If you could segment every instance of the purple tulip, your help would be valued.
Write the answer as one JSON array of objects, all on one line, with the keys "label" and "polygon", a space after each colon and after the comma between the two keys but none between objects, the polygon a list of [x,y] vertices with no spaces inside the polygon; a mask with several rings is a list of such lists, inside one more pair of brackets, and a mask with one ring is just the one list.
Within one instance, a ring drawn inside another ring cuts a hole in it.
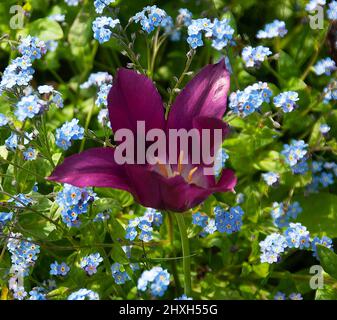
[{"label": "purple tulip", "polygon": [[[67,158],[59,165],[48,179],[81,187],[109,187],[129,191],[141,205],[161,210],[169,210],[177,212],[183,212],[199,204],[214,192],[222,192],[233,191],[237,181],[233,172],[228,169],[224,169],[219,180],[213,175],[204,175],[205,164],[196,165],[191,163],[183,164],[179,161],[174,164],[126,164],[121,165],[116,163],[114,156],[116,148],[94,148]],[[119,129],[130,129],[136,137],[137,121],[144,121],[146,125],[145,132],[155,128],[166,132],[170,129],[184,129],[189,130],[194,128],[198,130],[207,129],[221,129],[224,137],[228,132],[228,125],[221,120],[226,108],[230,77],[223,60],[217,64],[205,66],[187,85],[181,92],[172,106],[166,121],[163,102],[152,81],[145,76],[123,68],[118,70],[108,97],[108,104],[111,126],[114,133]],[[186,155],[189,160],[191,155]]]}]

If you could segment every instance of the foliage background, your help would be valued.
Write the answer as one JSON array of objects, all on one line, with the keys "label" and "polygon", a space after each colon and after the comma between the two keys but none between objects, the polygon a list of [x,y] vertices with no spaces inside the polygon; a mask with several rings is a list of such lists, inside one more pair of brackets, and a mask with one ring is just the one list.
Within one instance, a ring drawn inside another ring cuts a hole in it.
[{"label": "foliage background", "polygon": [[[304,9],[305,1],[211,0],[187,1],[140,1],[118,0],[114,6],[123,25],[146,5],[155,4],[175,17],[180,7],[188,8],[196,18],[230,16],[239,38],[237,45],[226,52],[217,52],[208,44],[199,49],[190,69],[196,71],[208,63],[215,62],[224,54],[228,54],[233,70],[231,92],[258,81],[267,81],[275,94],[288,90],[296,91],[300,94],[299,108],[291,113],[282,115],[280,131],[275,129],[268,118],[256,113],[244,119],[237,118],[229,120],[233,131],[224,144],[230,156],[229,163],[239,177],[236,192],[246,195],[242,207],[245,212],[243,230],[229,236],[218,233],[202,238],[197,236],[200,230],[191,224],[190,215],[187,219],[192,256],[193,297],[203,299],[271,299],[277,291],[300,292],[306,299],[321,298],[337,299],[336,280],[325,274],[326,284],[322,290],[311,290],[309,268],[318,263],[309,251],[293,250],[283,256],[281,263],[270,265],[260,263],[259,241],[275,230],[270,217],[271,204],[275,201],[299,201],[303,209],[298,219],[313,235],[337,237],[337,188],[335,184],[315,194],[305,194],[305,187],[312,179],[310,172],[302,176],[292,175],[280,155],[281,146],[294,138],[303,138],[317,156],[328,161],[336,161],[337,112],[334,105],[321,103],[318,98],[327,82],[327,77],[317,77],[309,71],[318,58],[328,55],[328,47],[325,41],[328,25],[327,20],[323,30],[311,30]],[[152,297],[137,292],[135,283],[140,274],[131,272],[132,281],[122,286],[116,285],[109,273],[109,262],[117,261],[127,266],[129,262],[120,246],[125,244],[124,229],[131,212],[137,215],[144,211],[127,192],[105,189],[95,189],[100,198],[91,208],[80,229],[63,230],[37,214],[35,210],[57,222],[60,214],[53,196],[61,187],[43,180],[53,170],[47,160],[40,158],[32,162],[22,161],[21,165],[30,171],[18,170],[1,160],[1,190],[10,194],[29,193],[36,181],[39,187],[39,194],[35,196],[36,203],[22,212],[19,217],[18,230],[37,241],[41,246],[41,253],[27,283],[31,288],[49,278],[49,264],[57,258],[73,266],[69,275],[64,279],[57,279],[58,288],[49,295],[55,299],[63,299],[72,291],[85,287],[97,291],[102,299],[135,299]],[[74,143],[68,151],[62,152],[55,145],[55,129],[76,116],[82,125],[94,131],[98,137],[104,139],[106,132],[97,122],[98,108],[94,105],[96,90],[80,90],[79,85],[86,80],[91,72],[106,71],[114,75],[117,69],[129,62],[114,39],[100,46],[92,37],[91,23],[96,15],[91,0],[78,7],[69,7],[63,1],[41,0],[22,1],[2,0],[0,4],[0,34],[9,34],[11,40],[27,34],[35,35],[43,40],[59,40],[58,49],[36,62],[33,85],[52,84],[62,93],[65,103],[64,109],[51,109],[47,115],[47,132],[54,163],[61,162],[63,157],[97,145],[95,141],[88,139]],[[168,215],[164,215],[165,221],[154,241],[147,244],[136,242],[133,247],[132,261],[141,263],[144,268],[157,265],[167,268],[171,274],[176,273],[164,298],[172,299],[182,294],[181,247],[176,224],[168,231]],[[249,44],[255,46],[260,43],[255,37],[256,32],[275,18],[286,21],[288,33],[284,39],[266,41],[274,53],[279,52],[279,58],[251,72],[245,68],[240,56],[242,48]],[[164,99],[169,99],[167,88],[175,86],[173,77],[180,75],[185,64],[188,45],[184,40],[177,42],[167,42],[159,53],[153,77]],[[77,266],[80,257],[91,252],[93,247],[105,257],[104,266],[96,275],[89,277]],[[10,30],[9,25],[9,8],[15,4],[25,5],[30,15],[23,30]],[[201,210],[211,216],[215,205],[221,202],[235,205],[235,194],[216,194],[207,200]],[[0,43],[0,71],[4,69],[17,53],[6,43]],[[10,256],[3,249],[0,262],[0,286],[7,287]],[[261,180],[261,172],[274,171],[282,175],[278,188],[270,188]],[[134,51],[140,54],[141,63],[146,66],[146,47],[143,35],[138,33]],[[91,224],[92,218],[104,209],[112,209],[111,218],[102,224]],[[331,126],[330,140],[320,139],[319,127],[323,122]],[[51,13],[66,13],[66,22],[61,25],[46,18]],[[6,114],[11,111],[11,104],[1,97],[0,112]],[[10,129],[0,128],[0,146],[10,134]],[[1,147],[1,159],[12,159],[13,155]],[[138,31],[139,25],[131,25],[131,30]],[[9,198],[2,193],[3,202]],[[13,185],[13,175],[18,184]],[[0,243],[4,248],[5,240]],[[175,255],[179,258],[171,259]]]}]

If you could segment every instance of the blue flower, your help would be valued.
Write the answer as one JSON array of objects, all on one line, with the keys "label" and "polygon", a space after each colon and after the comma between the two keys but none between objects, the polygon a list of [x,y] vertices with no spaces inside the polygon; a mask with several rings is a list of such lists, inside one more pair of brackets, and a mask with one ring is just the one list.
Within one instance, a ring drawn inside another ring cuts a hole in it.
[{"label": "blue flower", "polygon": [[258,46],[254,48],[250,46],[248,46],[242,49],[242,59],[244,60],[246,67],[259,67],[261,64],[266,58],[267,57],[272,54],[272,53],[268,47],[260,46]]},{"label": "blue flower", "polygon": [[324,98],[323,102],[326,103],[327,103],[332,100],[334,101],[337,100],[337,81],[335,80],[331,80],[329,84],[324,88],[323,93]]},{"label": "blue flower", "polygon": [[24,299],[27,295],[27,293],[24,288],[25,287],[20,286],[16,288],[15,288],[13,293],[13,297],[18,300],[24,300]]},{"label": "blue flower", "polygon": [[327,58],[319,60],[313,67],[314,71],[316,75],[320,75],[324,74],[329,76],[330,74],[331,76],[331,72],[335,71],[337,69],[336,66],[335,62],[329,57],[327,57]]},{"label": "blue flower", "polygon": [[165,19],[168,17],[165,11],[161,9],[154,5],[155,6],[150,6],[144,7],[142,11],[137,13],[137,14],[130,19],[136,23],[140,23],[140,24],[142,28],[145,32],[150,33],[157,27],[159,26],[163,26],[167,31],[171,29],[172,25],[169,20]]},{"label": "blue flower", "polygon": [[34,149],[30,147],[28,149],[23,152],[24,159],[28,161],[31,161],[36,159],[37,157],[37,151]]},{"label": "blue flower", "polygon": [[12,60],[10,65],[4,70],[0,84],[0,96],[4,90],[8,90],[17,87],[27,86],[32,79],[35,71],[31,67],[32,64],[30,59],[27,57],[19,57],[13,60]]},{"label": "blue flower", "polygon": [[24,276],[28,275],[29,268],[35,265],[35,261],[37,260],[40,250],[40,247],[36,244],[32,242],[30,238],[26,240],[22,239],[22,235],[18,233],[10,233],[9,239],[7,243],[7,248],[11,255],[12,269],[18,271],[22,271]]},{"label": "blue flower", "polygon": [[0,230],[10,221],[11,221],[13,217],[13,213],[11,212],[0,212]]},{"label": "blue flower", "polygon": [[192,215],[192,224],[197,225],[203,228],[206,227],[208,220],[208,216],[200,213],[201,212],[198,212]]},{"label": "blue flower", "polygon": [[226,212],[222,207],[218,206],[214,208],[215,218],[216,229],[220,232],[225,232],[228,234],[239,231],[242,225],[242,218],[244,213],[242,209],[238,206],[230,208],[229,212]]},{"label": "blue flower", "polygon": [[271,38],[278,37],[284,37],[287,33],[288,32],[286,28],[285,22],[283,21],[278,20],[274,20],[272,23],[266,24],[262,30],[259,30],[256,37],[259,39]]},{"label": "blue flower", "polygon": [[286,300],[286,296],[285,294],[281,292],[277,292],[274,297],[274,300]]},{"label": "blue flower", "polygon": [[177,19],[179,22],[180,23],[188,27],[191,23],[192,21],[192,14],[188,9],[184,8],[180,8],[179,11],[179,16],[178,14]]},{"label": "blue flower", "polygon": [[300,293],[292,293],[289,295],[289,299],[292,300],[303,300],[303,298]]},{"label": "blue flower", "polygon": [[70,294],[67,300],[99,300],[99,295],[95,292],[94,291],[83,288],[79,290]]},{"label": "blue flower", "polygon": [[317,244],[319,244],[333,251],[332,244],[332,239],[328,238],[330,237],[323,236],[322,238],[316,237],[312,240],[311,245],[313,252],[313,256],[317,258],[319,261],[319,258],[317,252]]},{"label": "blue flower", "polygon": [[183,295],[179,297],[174,299],[175,300],[193,300],[193,298],[189,297],[185,294],[183,294]]},{"label": "blue flower", "polygon": [[271,172],[267,172],[267,173],[262,174],[262,177],[267,184],[267,185],[271,186],[276,184],[277,183],[278,183],[280,177],[278,173]]},{"label": "blue flower", "polygon": [[78,6],[79,2],[79,0],[64,0],[67,5],[70,6]]},{"label": "blue flower", "polygon": [[236,92],[232,92],[229,98],[229,108],[236,114],[242,117],[245,117],[256,111],[258,111],[264,102],[269,102],[270,97],[272,93],[268,86],[268,84],[260,82],[247,87],[243,91],[237,90]]},{"label": "blue flower", "polygon": [[330,2],[328,6],[329,6],[328,10],[327,11],[327,15],[330,20],[337,20],[337,1],[334,1]]},{"label": "blue flower", "polygon": [[112,276],[114,279],[115,283],[119,285],[123,284],[127,281],[131,280],[131,279],[127,273],[122,265],[118,263],[115,263],[111,265],[111,270]]},{"label": "blue flower", "polygon": [[97,13],[102,14],[103,10],[112,3],[116,2],[114,1],[116,0],[95,0],[94,2],[95,10]]},{"label": "blue flower", "polygon": [[35,95],[28,95],[30,96],[25,96],[21,98],[21,100],[17,103],[16,107],[18,108],[14,112],[16,116],[20,121],[24,121],[27,118],[32,118],[37,115],[42,111],[43,107],[43,102]]},{"label": "blue flower", "polygon": [[329,125],[325,124],[321,124],[323,125],[320,125],[319,130],[323,135],[328,133],[330,130],[331,129]]},{"label": "blue flower", "polygon": [[299,223],[290,223],[284,234],[286,238],[288,248],[301,248],[299,249],[308,248],[310,245],[310,237],[309,233],[306,228]]},{"label": "blue flower", "polygon": [[25,38],[21,39],[20,45],[18,47],[18,51],[24,56],[28,58],[32,61],[36,59],[41,59],[42,55],[46,54],[47,50],[45,42],[40,40],[37,38],[30,36],[30,35]]},{"label": "blue flower", "polygon": [[99,253],[94,253],[96,254],[91,254],[82,258],[80,262],[80,265],[82,269],[86,271],[88,275],[92,275],[96,273],[97,273],[97,268],[99,265],[103,260]]},{"label": "blue flower", "polygon": [[229,158],[229,156],[224,148],[222,148],[217,152],[214,164],[214,171],[216,176],[218,176],[221,174],[222,170],[225,166],[226,162]]},{"label": "blue flower", "polygon": [[44,292],[44,288],[36,287],[37,288],[32,288],[34,289],[30,291],[29,294],[30,295],[29,300],[46,300],[46,294]]},{"label": "blue flower", "polygon": [[300,100],[299,99],[298,97],[298,93],[293,91],[287,91],[289,92],[284,92],[274,97],[273,102],[277,108],[282,108],[283,111],[287,113],[292,111],[295,109],[296,105],[296,101]]},{"label": "blue flower", "polygon": [[4,114],[0,113],[0,127],[4,126],[8,123],[8,119]]},{"label": "blue flower", "polygon": [[109,73],[105,72],[98,72],[96,73],[91,73],[87,81],[81,84],[80,87],[82,89],[87,89],[93,86],[97,87],[101,87],[104,84],[108,84],[112,83],[113,79],[113,78]]},{"label": "blue flower", "polygon": [[229,44],[232,43],[233,33],[234,35],[234,30],[229,24],[229,19],[225,19],[221,20],[215,19],[212,26],[212,45],[215,49],[220,50],[221,50]]},{"label": "blue flower", "polygon": [[84,135],[84,128],[78,125],[79,120],[77,119],[73,119],[69,122],[67,122],[63,124],[61,128],[56,129],[56,145],[64,150],[67,150],[71,145],[72,140],[79,140],[83,139]]},{"label": "blue flower", "polygon": [[334,177],[332,173],[322,172],[320,176],[319,177],[319,181],[323,187],[328,187],[330,185],[334,184]]},{"label": "blue flower", "polygon": [[291,166],[294,166],[307,155],[307,149],[308,145],[302,140],[292,140],[291,145],[285,144],[281,153],[285,158],[286,162]]},{"label": "blue flower", "polygon": [[164,270],[160,267],[154,267],[150,270],[148,270],[144,271],[138,280],[137,287],[138,290],[142,291],[146,291],[148,287],[149,283],[150,284],[151,294],[156,297],[162,297],[166,291],[168,287],[170,280],[170,275],[167,270]]},{"label": "blue flower", "polygon": [[324,6],[326,4],[326,0],[310,0],[309,3],[306,4],[305,10],[309,12],[315,11],[319,8],[318,7]]},{"label": "blue flower", "polygon": [[284,252],[287,247],[287,243],[286,239],[283,235],[276,233],[274,233],[267,236],[263,242],[262,240],[259,244],[261,249],[261,254],[260,258],[262,263],[266,262],[270,264],[276,262],[280,259],[280,254]]},{"label": "blue flower", "polygon": [[98,17],[94,20],[92,25],[92,29],[94,33],[94,38],[100,42],[98,43],[103,43],[109,41],[113,31],[109,30],[112,29],[116,27],[116,25],[120,24],[120,23],[119,19],[113,19],[110,17],[101,16],[103,17]]},{"label": "blue flower", "polygon": [[196,35],[194,34],[190,35],[187,39],[187,41],[191,47],[192,49],[196,49],[198,47],[203,46],[202,34],[200,33],[196,34]]}]

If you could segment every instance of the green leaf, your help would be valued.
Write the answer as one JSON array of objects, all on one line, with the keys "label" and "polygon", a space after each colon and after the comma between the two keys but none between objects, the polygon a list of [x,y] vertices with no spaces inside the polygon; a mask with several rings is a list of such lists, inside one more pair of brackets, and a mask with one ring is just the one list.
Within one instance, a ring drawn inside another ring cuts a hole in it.
[{"label": "green leaf", "polygon": [[309,196],[295,196],[293,201],[299,201],[304,211],[298,216],[298,221],[305,225],[311,233],[320,233],[324,231],[326,233],[331,237],[337,237],[337,195],[326,193],[320,193],[316,194],[312,194]]},{"label": "green leaf", "polygon": [[326,247],[322,245],[317,244],[317,253],[319,257],[320,261],[321,264],[324,269],[324,271],[328,273],[333,278],[337,279],[337,255],[332,251]]},{"label": "green leaf", "polygon": [[334,288],[325,284],[323,288],[319,289],[317,289],[315,297],[315,300],[337,300],[337,290]]},{"label": "green leaf", "polygon": [[29,32],[32,36],[35,36],[44,41],[53,40],[58,40],[63,38],[63,31],[61,27],[57,22],[52,20],[48,18],[43,18],[36,20],[33,22],[28,26]]}]

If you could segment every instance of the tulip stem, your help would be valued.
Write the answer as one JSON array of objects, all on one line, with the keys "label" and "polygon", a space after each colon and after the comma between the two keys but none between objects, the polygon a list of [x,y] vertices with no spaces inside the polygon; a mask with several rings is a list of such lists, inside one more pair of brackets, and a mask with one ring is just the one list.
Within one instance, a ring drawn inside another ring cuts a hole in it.
[{"label": "tulip stem", "polygon": [[191,267],[190,252],[189,243],[187,235],[186,227],[183,214],[181,213],[177,213],[175,214],[179,229],[181,238],[182,250],[183,256],[183,260],[184,282],[184,287],[185,293],[187,296],[191,296]]}]

